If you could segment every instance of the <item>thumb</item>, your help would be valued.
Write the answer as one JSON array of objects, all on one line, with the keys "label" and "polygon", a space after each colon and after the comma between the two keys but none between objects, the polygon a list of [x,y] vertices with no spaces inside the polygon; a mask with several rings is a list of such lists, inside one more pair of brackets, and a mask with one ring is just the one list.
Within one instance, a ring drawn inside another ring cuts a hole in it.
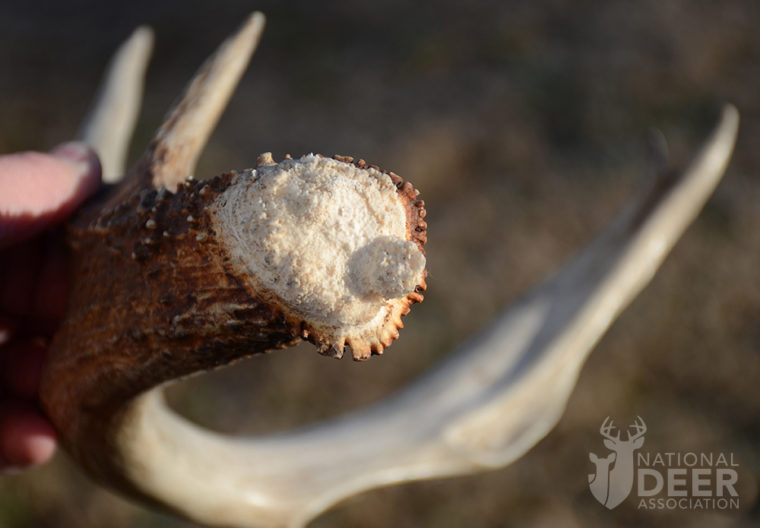
[{"label": "thumb", "polygon": [[59,146],[48,154],[36,152],[26,152],[0,156],[0,249],[19,241],[33,236],[46,228],[63,220],[100,186],[101,168],[96,153],[81,143],[71,142]]}]

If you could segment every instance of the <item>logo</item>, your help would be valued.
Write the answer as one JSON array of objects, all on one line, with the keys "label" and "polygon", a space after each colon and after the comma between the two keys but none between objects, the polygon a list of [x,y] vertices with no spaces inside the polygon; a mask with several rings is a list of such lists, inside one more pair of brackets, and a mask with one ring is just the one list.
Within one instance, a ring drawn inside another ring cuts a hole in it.
[{"label": "logo", "polygon": [[[621,439],[621,431],[614,427],[613,421],[607,416],[602,424],[600,432],[604,439],[604,445],[612,452],[606,457],[601,458],[593,453],[589,453],[590,460],[595,465],[596,473],[588,475],[590,489],[593,495],[598,501],[609,509],[613,509],[626,499],[632,490],[634,479],[634,457],[633,452],[642,446],[647,428],[640,416],[629,426],[626,440]],[[617,434],[613,436],[613,430],[617,430]]]},{"label": "logo", "polygon": [[733,453],[693,452],[649,452],[642,449],[647,428],[643,419],[638,415],[635,420],[623,430],[616,427],[610,417],[605,418],[600,428],[603,444],[610,451],[605,457],[589,452],[589,460],[594,464],[595,472],[588,475],[589,488],[594,498],[607,508],[613,510],[630,496],[634,488],[638,497],[637,509],[682,510],[739,510],[739,496],[736,489],[739,475]]}]

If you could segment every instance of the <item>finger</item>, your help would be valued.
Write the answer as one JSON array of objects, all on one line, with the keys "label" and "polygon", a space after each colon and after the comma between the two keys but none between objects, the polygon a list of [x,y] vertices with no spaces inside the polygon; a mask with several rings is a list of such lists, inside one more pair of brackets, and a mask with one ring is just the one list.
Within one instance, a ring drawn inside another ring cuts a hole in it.
[{"label": "finger", "polygon": [[52,425],[30,406],[7,402],[0,407],[0,470],[6,471],[43,463],[52,457],[56,448],[56,436]]},{"label": "finger", "polygon": [[38,393],[41,375],[46,349],[44,342],[39,339],[25,339],[21,340],[15,340],[0,350],[0,369],[1,381],[7,391],[13,396],[34,401],[38,397]]},{"label": "finger", "polygon": [[49,226],[62,220],[96,190],[100,183],[101,170],[99,160],[93,151],[81,143],[67,143],[58,147],[49,154],[29,152],[0,156],[0,249],[37,233]]}]

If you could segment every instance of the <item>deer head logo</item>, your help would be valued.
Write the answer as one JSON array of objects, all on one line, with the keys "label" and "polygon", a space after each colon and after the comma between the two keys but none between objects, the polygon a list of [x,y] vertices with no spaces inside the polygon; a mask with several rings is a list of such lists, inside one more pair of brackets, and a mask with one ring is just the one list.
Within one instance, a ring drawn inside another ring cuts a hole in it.
[{"label": "deer head logo", "polygon": [[[634,477],[633,464],[633,452],[643,446],[646,429],[646,425],[641,417],[637,417],[633,424],[629,426],[626,440],[620,440],[621,432],[614,425],[611,419],[606,417],[599,431],[604,438],[604,445],[613,452],[603,458],[589,452],[590,461],[595,465],[596,473],[588,475],[590,489],[594,497],[601,503],[609,509],[616,507],[630,494],[633,484]],[[613,431],[617,431],[613,437]]]}]

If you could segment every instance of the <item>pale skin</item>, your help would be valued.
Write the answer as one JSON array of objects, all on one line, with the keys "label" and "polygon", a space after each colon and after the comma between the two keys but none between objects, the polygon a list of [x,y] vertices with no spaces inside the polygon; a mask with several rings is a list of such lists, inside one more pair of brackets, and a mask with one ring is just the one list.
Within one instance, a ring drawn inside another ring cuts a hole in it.
[{"label": "pale skin", "polygon": [[45,462],[54,454],[56,446],[55,430],[38,409],[38,385],[46,347],[64,311],[67,291],[64,249],[60,224],[101,185],[101,169],[97,156],[82,144],[68,143],[53,149],[50,153],[28,152],[0,155],[0,471],[25,468]]}]

